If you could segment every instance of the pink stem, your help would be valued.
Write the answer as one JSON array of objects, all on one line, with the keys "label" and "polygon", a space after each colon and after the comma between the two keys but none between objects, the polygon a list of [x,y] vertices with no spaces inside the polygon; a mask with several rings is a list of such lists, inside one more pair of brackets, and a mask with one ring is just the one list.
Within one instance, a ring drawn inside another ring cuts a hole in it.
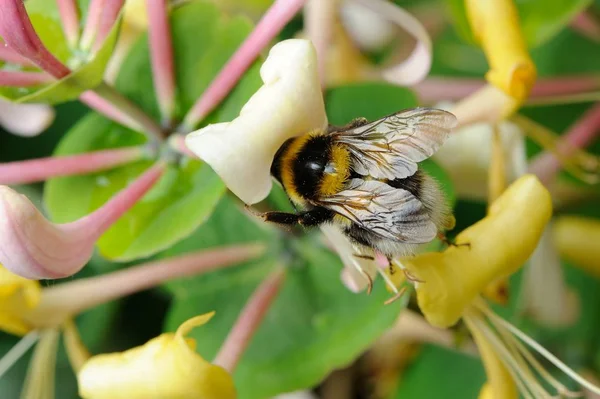
[{"label": "pink stem", "polygon": [[319,75],[322,86],[324,86],[326,79],[326,64],[327,58],[326,54],[329,48],[333,34],[333,28],[335,24],[339,5],[337,1],[330,0],[326,1],[320,0],[308,0],[304,9],[304,30],[307,34],[307,38],[313,43],[317,56]]},{"label": "pink stem", "polygon": [[97,111],[105,115],[109,118],[134,130],[139,131],[158,141],[163,140],[163,133],[161,127],[149,116],[134,103],[110,86],[105,83],[101,83],[92,91],[86,91],[79,97],[81,101]]},{"label": "pink stem", "polygon": [[575,17],[571,23],[572,28],[580,33],[584,36],[596,42],[600,42],[600,24],[596,17],[586,10],[582,12]]},{"label": "pink stem", "polygon": [[[413,87],[423,103],[433,103],[444,100],[451,101],[457,101],[473,93],[485,85],[485,81],[481,79],[461,78],[449,78],[431,77]],[[586,76],[569,76],[539,79],[533,88],[530,94],[530,99],[538,98],[577,94],[594,91],[600,89],[600,76],[594,75]]]},{"label": "pink stem", "polygon": [[112,0],[107,3],[103,9],[102,14],[99,21],[97,32],[95,36],[94,43],[92,48],[94,52],[98,51],[101,47],[116,21],[123,6],[124,0]]},{"label": "pink stem", "polygon": [[252,32],[236,51],[202,95],[192,107],[185,117],[180,129],[184,132],[192,131],[196,125],[210,113],[227,95],[239,80],[247,69],[260,53],[302,7],[306,0],[276,0],[263,17]]},{"label": "pink stem", "polygon": [[78,40],[80,31],[79,26],[79,12],[76,0],[56,0],[64,32],[70,47],[75,48]]},{"label": "pink stem", "polygon": [[92,237],[99,237],[126,212],[131,208],[151,189],[161,176],[167,165],[162,162],[158,162],[145,172],[132,183],[117,194],[101,207],[92,213],[74,222],[63,225],[65,230]]},{"label": "pink stem", "polygon": [[9,63],[24,66],[31,67],[36,66],[30,60],[24,57],[15,51],[6,44],[0,41],[0,60]]},{"label": "pink stem", "polygon": [[[569,156],[576,150],[584,147],[588,145],[597,137],[600,132],[600,103],[597,103],[585,112],[583,116],[574,124],[566,134],[562,136],[560,140],[555,149],[565,156]],[[539,176],[542,181],[546,183],[550,183],[561,168],[560,160],[551,152],[547,150],[532,159],[529,166],[529,170]]]},{"label": "pink stem", "polygon": [[284,269],[278,268],[267,277],[254,292],[243,309],[240,314],[221,347],[213,362],[232,373],[250,342],[252,337],[267,313],[281,287],[284,280],[285,274]]},{"label": "pink stem", "polygon": [[22,0],[0,0],[0,8],[2,11],[0,14],[0,35],[9,46],[21,55],[29,59],[39,67],[53,76],[58,79],[62,78],[70,73],[70,70],[51,54],[42,43],[35,31],[27,14]]},{"label": "pink stem", "polygon": [[90,49],[95,39],[103,12],[105,6],[106,0],[91,0],[89,5],[88,12],[86,20],[80,42],[80,47],[85,50]]},{"label": "pink stem", "polygon": [[168,0],[147,0],[147,7],[149,23],[149,39],[154,85],[155,90],[163,120],[163,125],[168,126],[171,124],[174,109],[175,93],[175,79],[173,59],[173,51],[171,33],[168,17]]},{"label": "pink stem", "polygon": [[42,311],[51,315],[65,313],[65,307],[69,308],[68,313],[75,314],[98,305],[157,285],[173,279],[200,274],[235,265],[239,263],[258,256],[264,252],[264,246],[260,244],[246,244],[227,247],[216,248],[166,259],[158,260],[100,276],[81,279],[47,288],[43,290]]},{"label": "pink stem", "polygon": [[141,159],[144,154],[144,146],[136,146],[116,149],[104,150],[81,154],[76,155],[52,157],[5,163],[0,163],[0,184],[4,185],[17,184],[26,184],[45,180],[51,177],[78,175],[82,175],[94,172],[110,169],[120,165],[128,163]]},{"label": "pink stem", "polygon": [[53,80],[52,76],[51,76],[44,72],[32,72],[12,71],[0,70],[0,86],[15,87],[27,87],[34,86],[42,84],[47,83]]}]

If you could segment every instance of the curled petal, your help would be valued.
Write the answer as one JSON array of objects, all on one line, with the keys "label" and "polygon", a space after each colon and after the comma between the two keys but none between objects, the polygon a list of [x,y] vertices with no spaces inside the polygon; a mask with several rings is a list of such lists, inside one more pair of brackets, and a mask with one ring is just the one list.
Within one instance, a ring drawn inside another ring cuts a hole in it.
[{"label": "curled petal", "polygon": [[160,399],[164,398],[195,399],[234,399],[236,395],[232,378],[224,369],[208,362],[195,352],[195,340],[185,337],[193,328],[204,324],[213,316],[214,312],[192,318],[183,323],[175,333],[165,333],[140,346],[121,353],[115,353],[94,356],[87,361],[78,374],[79,394],[85,399]]},{"label": "curled petal", "polygon": [[5,129],[10,132],[20,136],[30,137],[35,136],[44,131],[53,122],[55,115],[54,109],[50,106],[45,104],[14,104],[0,99],[0,124]]},{"label": "curled petal", "polygon": [[412,258],[403,258],[402,263],[416,279],[425,282],[416,284],[418,303],[426,318],[432,325],[444,328],[456,323],[465,309],[473,300],[490,282],[513,273],[528,259],[535,249],[544,229],[552,214],[552,205],[550,195],[538,179],[532,175],[525,175],[512,184],[490,207],[488,215],[480,221],[461,232],[455,239],[458,244],[467,243],[471,246],[452,246],[443,252],[422,254]]},{"label": "curled petal", "polygon": [[397,28],[392,22],[373,10],[358,3],[346,0],[343,3],[340,9],[340,14],[343,25],[354,43],[363,50],[368,51],[376,51],[381,50],[390,43],[398,33]]},{"label": "curled petal", "polygon": [[29,310],[37,306],[40,300],[41,292],[40,284],[34,280],[29,280],[12,273],[0,264],[0,330],[11,334],[20,335],[24,335],[31,330],[31,326],[23,319],[22,315]]},{"label": "curled petal", "polygon": [[[408,33],[415,38],[416,44],[413,50],[407,59],[398,64],[389,67],[381,71],[383,78],[389,81],[402,85],[412,85],[418,83],[426,77],[430,70],[432,57],[432,47],[430,38],[428,33],[424,26],[412,15],[403,9],[387,1],[379,0],[351,0],[355,3],[352,7],[359,7],[370,10],[371,14],[365,14],[367,18],[375,12],[381,21],[376,26],[385,26],[390,23],[396,25],[402,30]],[[385,35],[381,37],[385,40]]]},{"label": "curled petal", "polygon": [[9,270],[24,277],[37,279],[48,278],[58,278],[72,275],[81,269],[91,257],[96,240],[149,190],[160,177],[164,169],[164,164],[158,163],[143,174],[96,211],[74,222],[65,224],[54,224],[47,220],[26,197],[5,186],[0,186],[0,260]]},{"label": "curled petal", "polygon": [[[482,200],[487,199],[488,172],[491,164],[492,150],[493,125],[486,123],[477,123],[459,129],[452,134],[433,158],[438,163],[448,172],[453,182],[458,195],[463,198]],[[508,122],[499,122],[499,128],[505,162],[505,175],[510,183],[523,174],[527,168],[525,142],[521,129],[515,124]]]},{"label": "curled petal", "polygon": [[519,102],[523,102],[527,97],[535,81],[537,73],[535,66],[529,55],[520,27],[518,12],[512,0],[483,1],[479,0],[466,0],[467,16],[475,37],[481,44],[488,60],[490,68],[485,78],[491,83]]},{"label": "curled petal", "polygon": [[315,50],[308,40],[293,39],[280,42],[272,48],[260,72],[264,84],[243,107],[238,118],[230,122],[211,125],[189,134],[186,138],[186,144],[190,150],[210,165],[220,176],[232,192],[248,204],[259,202],[267,196],[272,186],[270,167],[277,149],[289,138],[317,129],[326,128],[327,120],[318,76]]},{"label": "curled petal", "polygon": [[553,237],[560,255],[564,257],[594,276],[600,277],[600,245],[600,221],[586,218],[571,216],[564,216],[557,219],[554,224],[553,233]]}]

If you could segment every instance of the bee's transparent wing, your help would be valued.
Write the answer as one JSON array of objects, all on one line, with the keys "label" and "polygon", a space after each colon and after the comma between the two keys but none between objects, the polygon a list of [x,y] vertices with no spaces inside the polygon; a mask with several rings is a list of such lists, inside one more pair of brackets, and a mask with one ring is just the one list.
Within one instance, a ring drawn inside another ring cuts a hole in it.
[{"label": "bee's transparent wing", "polygon": [[360,226],[382,237],[406,243],[428,243],[436,237],[437,229],[435,225],[430,219],[423,205],[416,197],[406,190],[394,188],[380,181],[372,180],[352,179],[347,189],[333,196],[323,198],[319,201],[321,205],[349,219]]},{"label": "bee's transparent wing", "polygon": [[354,170],[360,175],[390,179],[403,178],[413,175],[417,169],[417,163],[427,159],[437,151],[447,138],[452,128],[456,127],[457,119],[453,114],[442,110],[430,108],[417,108],[399,112],[362,126],[332,133],[341,142],[347,144],[352,156]]}]

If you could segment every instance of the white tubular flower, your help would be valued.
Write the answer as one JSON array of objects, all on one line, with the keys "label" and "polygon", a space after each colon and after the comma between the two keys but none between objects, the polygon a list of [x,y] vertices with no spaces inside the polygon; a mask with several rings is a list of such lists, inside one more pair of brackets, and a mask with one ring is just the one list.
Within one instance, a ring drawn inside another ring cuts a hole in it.
[{"label": "white tubular flower", "polygon": [[[479,200],[486,200],[488,195],[488,171],[490,166],[492,151],[493,125],[486,123],[475,123],[455,131],[433,157],[449,174],[455,186],[458,197]],[[517,125],[510,122],[500,122],[498,125],[503,146],[505,163],[505,175],[509,184],[527,172],[527,163],[524,136],[521,130]],[[452,108],[445,105],[440,107],[444,109]]]},{"label": "white tubular flower", "polygon": [[271,163],[278,148],[289,138],[317,129],[324,129],[328,124],[318,75],[316,54],[313,45],[307,40],[293,39],[280,42],[272,48],[260,72],[264,84],[243,107],[238,118],[230,122],[211,125],[191,133],[186,138],[186,144],[190,150],[207,163],[218,173],[230,190],[247,204],[254,204],[264,199],[268,194],[272,186],[270,171]]}]

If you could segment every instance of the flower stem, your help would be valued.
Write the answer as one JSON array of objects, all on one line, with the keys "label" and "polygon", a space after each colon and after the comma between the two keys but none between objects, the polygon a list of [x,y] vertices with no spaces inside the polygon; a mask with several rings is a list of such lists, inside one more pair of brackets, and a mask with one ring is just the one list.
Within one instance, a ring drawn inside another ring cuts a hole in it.
[{"label": "flower stem", "polygon": [[150,138],[159,141],[163,141],[163,132],[160,126],[156,122],[134,103],[117,91],[111,86],[103,82],[92,91],[87,91],[80,96],[80,99],[90,107],[108,116],[108,117],[133,129],[144,133]]},{"label": "flower stem", "polygon": [[88,215],[76,221],[63,225],[64,229],[69,232],[73,232],[96,239],[98,238],[127,211],[131,208],[151,189],[161,176],[167,166],[164,162],[160,161],[146,171],[132,183],[118,193],[100,208]]},{"label": "flower stem", "polygon": [[51,76],[44,72],[33,72],[11,71],[0,71],[0,86],[11,87],[27,87],[34,86],[42,84],[47,83],[53,80]]},{"label": "flower stem", "polygon": [[111,0],[104,6],[101,17],[99,21],[98,28],[94,39],[94,43],[91,49],[96,53],[101,47],[116,21],[123,6],[124,0]]},{"label": "flower stem", "polygon": [[281,287],[285,277],[285,272],[283,268],[278,268],[268,276],[254,292],[240,314],[234,325],[226,338],[214,360],[213,363],[219,365],[232,373],[250,342],[252,337],[257,330],[261,322],[269,309]]},{"label": "flower stem", "polygon": [[80,47],[84,50],[89,50],[94,42],[99,26],[106,0],[91,0],[88,8],[88,12],[80,42]]},{"label": "flower stem", "polygon": [[147,8],[149,24],[149,41],[154,85],[156,96],[158,100],[163,122],[163,126],[171,126],[175,103],[175,81],[172,38],[168,17],[168,4],[167,0],[147,0]]},{"label": "flower stem", "polygon": [[259,22],[255,28],[233,55],[205,91],[188,112],[179,130],[183,132],[189,132],[217,106],[227,95],[239,80],[247,69],[260,53],[268,44],[294,16],[307,0],[276,0]]},{"label": "flower stem", "polygon": [[57,0],[57,4],[64,32],[68,43],[71,48],[75,48],[78,42],[80,30],[79,25],[79,12],[76,0]]},{"label": "flower stem", "polygon": [[8,185],[13,184],[25,184],[34,182],[43,181],[51,177],[67,176],[74,175],[81,175],[112,168],[141,159],[144,155],[144,146],[129,147],[98,151],[88,153],[66,156],[59,156],[22,161],[18,161],[0,164],[0,184]]},{"label": "flower stem", "polygon": [[308,38],[314,45],[317,55],[319,75],[322,86],[325,84],[327,53],[333,34],[333,28],[335,25],[339,4],[339,0],[308,0],[304,12],[304,18],[305,30]]},{"label": "flower stem", "polygon": [[0,0],[0,8],[2,11],[0,14],[0,34],[7,45],[21,55],[29,59],[36,65],[56,78],[61,79],[70,73],[70,70],[51,54],[42,43],[35,31],[27,14],[24,4],[22,0]]},{"label": "flower stem", "polygon": [[35,320],[36,326],[56,326],[63,322],[65,318],[101,304],[157,285],[173,279],[195,275],[235,265],[239,263],[260,256],[266,248],[261,244],[245,244],[211,249],[147,263],[108,274],[95,277],[85,278],[50,287],[43,290],[39,306],[26,316],[29,320]]},{"label": "flower stem", "polygon": [[39,339],[39,332],[34,330],[30,332],[22,338],[20,339],[18,343],[11,348],[0,360],[0,379]]},{"label": "flower stem", "polygon": [[600,23],[597,18],[593,14],[586,10],[584,10],[573,19],[570,25],[573,29],[589,39],[597,43],[600,43]]},{"label": "flower stem", "polygon": [[[600,133],[600,102],[599,102],[586,111],[582,117],[571,127],[567,133],[560,138],[558,143],[556,143],[554,151],[559,153],[561,157],[569,158],[575,152],[591,143]],[[539,176],[543,182],[548,183],[552,181],[561,167],[561,162],[553,152],[546,150],[531,160],[529,170]]]},{"label": "flower stem", "polygon": [[168,143],[170,147],[175,151],[179,153],[187,156],[194,159],[197,159],[197,156],[186,146],[185,141],[185,135],[178,133],[176,133],[171,135],[168,139]]},{"label": "flower stem", "polygon": [[23,66],[31,67],[36,66],[29,59],[21,55],[8,46],[2,41],[0,41],[0,60],[8,63],[15,64]]},{"label": "flower stem", "polygon": [[[475,92],[486,84],[484,80],[471,78],[455,78],[431,77],[419,83],[413,87],[416,91],[421,101],[425,103],[435,103],[441,101],[457,101]],[[547,98],[577,95],[584,93],[589,93],[600,89],[600,76],[596,75],[578,75],[576,76],[565,76],[541,79],[536,82],[525,105],[535,104]]]}]

